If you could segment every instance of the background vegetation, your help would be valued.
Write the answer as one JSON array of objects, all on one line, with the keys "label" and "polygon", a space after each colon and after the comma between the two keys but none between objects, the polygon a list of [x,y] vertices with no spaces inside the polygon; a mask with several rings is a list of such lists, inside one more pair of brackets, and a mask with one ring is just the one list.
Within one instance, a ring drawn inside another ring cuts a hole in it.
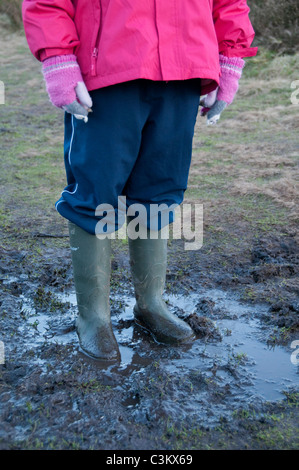
[{"label": "background vegetation", "polygon": [[248,4],[251,9],[251,18],[256,34],[255,44],[265,46],[273,52],[286,53],[294,53],[299,51],[299,4],[298,0],[248,0]]},{"label": "background vegetation", "polygon": [[19,28],[22,27],[22,19],[21,10],[22,0],[0,0],[0,13],[6,13],[9,18],[10,18],[12,26],[15,28]]}]

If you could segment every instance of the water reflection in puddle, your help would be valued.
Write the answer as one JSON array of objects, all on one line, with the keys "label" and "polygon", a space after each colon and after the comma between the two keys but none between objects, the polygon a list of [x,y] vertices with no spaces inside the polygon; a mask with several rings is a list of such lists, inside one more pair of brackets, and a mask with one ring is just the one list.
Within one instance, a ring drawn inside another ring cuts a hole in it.
[{"label": "water reflection in puddle", "polygon": [[[239,394],[253,401],[257,398],[272,401],[283,398],[282,391],[298,386],[298,368],[290,360],[292,350],[279,346],[270,349],[265,342],[265,329],[258,317],[268,311],[264,306],[250,306],[240,302],[228,293],[217,289],[205,291],[203,295],[195,294],[187,296],[164,296],[173,312],[179,308],[187,314],[198,312],[198,303],[204,298],[215,302],[219,313],[211,318],[222,336],[222,341],[206,341],[199,339],[187,346],[173,347],[165,347],[148,340],[140,330],[133,325],[133,308],[135,301],[132,297],[119,296],[119,308],[112,315],[113,328],[120,348],[121,362],[117,365],[98,365],[107,372],[111,371],[127,376],[141,372],[154,361],[158,361],[165,371],[173,375],[180,375],[197,372],[223,383],[239,388]],[[33,325],[31,346],[37,346],[42,341],[52,341],[59,344],[72,344],[77,346],[77,337],[74,329],[75,309],[68,315],[55,316],[54,327],[50,324],[53,319],[53,314],[40,314],[32,309],[30,302],[23,297],[24,307],[27,311],[29,324]],[[70,294],[56,295],[60,301],[67,302],[76,307],[76,296],[72,291]],[[239,376],[236,381],[233,376]]]}]

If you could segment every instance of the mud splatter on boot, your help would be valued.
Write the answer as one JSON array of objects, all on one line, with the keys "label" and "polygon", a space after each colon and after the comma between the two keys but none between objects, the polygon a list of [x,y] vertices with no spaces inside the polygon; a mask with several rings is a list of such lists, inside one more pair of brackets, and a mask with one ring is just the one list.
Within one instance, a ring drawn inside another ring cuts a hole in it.
[{"label": "mud splatter on boot", "polygon": [[73,270],[78,309],[78,317],[76,321],[76,328],[82,350],[90,356],[96,358],[104,360],[117,360],[120,356],[118,345],[112,329],[110,314],[109,298],[110,290],[111,258],[111,240],[107,238],[100,240],[95,236],[88,233],[79,227],[70,222],[69,228]]}]

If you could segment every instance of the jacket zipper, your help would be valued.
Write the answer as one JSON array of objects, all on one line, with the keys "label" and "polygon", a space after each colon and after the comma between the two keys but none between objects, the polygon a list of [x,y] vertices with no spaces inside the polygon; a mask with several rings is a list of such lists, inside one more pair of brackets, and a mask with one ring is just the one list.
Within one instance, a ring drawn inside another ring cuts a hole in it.
[{"label": "jacket zipper", "polygon": [[98,54],[98,48],[96,47],[95,46],[92,53],[91,62],[91,74],[92,76],[96,76],[96,65]]},{"label": "jacket zipper", "polygon": [[98,55],[98,45],[101,29],[101,3],[99,0],[99,13],[98,11],[99,19],[96,24],[97,29],[95,33],[95,37],[93,45],[92,53],[91,58],[91,76],[96,76],[97,74],[96,67]]},{"label": "jacket zipper", "polygon": [[155,24],[158,40],[158,54],[160,70],[161,76],[163,81],[162,64],[161,60],[160,45],[160,38],[158,26],[158,20],[157,15],[158,17],[157,8],[157,1],[155,0],[154,4],[155,6]]}]

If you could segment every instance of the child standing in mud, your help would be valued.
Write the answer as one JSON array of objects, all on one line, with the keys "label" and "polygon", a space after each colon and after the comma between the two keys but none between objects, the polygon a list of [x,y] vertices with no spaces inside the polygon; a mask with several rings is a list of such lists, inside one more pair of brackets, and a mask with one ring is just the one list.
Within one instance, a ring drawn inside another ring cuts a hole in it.
[{"label": "child standing in mud", "polygon": [[[111,259],[111,240],[99,224],[108,213],[97,209],[102,206],[112,208],[113,230],[118,230],[124,222],[123,213],[119,209],[119,200],[124,201],[127,215],[134,216],[137,207],[145,210],[144,228],[146,236],[129,238],[129,250],[136,300],[134,315],[136,323],[149,330],[157,342],[175,344],[193,340],[194,334],[189,325],[170,312],[162,298],[167,266],[167,240],[161,236],[162,222],[158,214],[152,219],[150,209],[154,204],[168,208],[182,203],[187,184],[191,160],[193,135],[201,96],[202,114],[207,116],[207,124],[215,124],[223,111],[234,99],[245,62],[242,58],[256,55],[256,48],[251,48],[254,32],[248,15],[249,9],[245,0],[179,0],[166,2],[150,0],[23,0],[23,21],[28,44],[35,57],[42,62],[42,70],[50,100],[54,106],[65,110],[65,132],[64,151],[67,185],[56,204],[57,211],[68,220],[74,278],[78,307],[76,327],[81,347],[90,356],[106,360],[118,360],[119,349],[112,329],[109,304]],[[167,212],[167,225],[173,223],[173,211]]]}]

